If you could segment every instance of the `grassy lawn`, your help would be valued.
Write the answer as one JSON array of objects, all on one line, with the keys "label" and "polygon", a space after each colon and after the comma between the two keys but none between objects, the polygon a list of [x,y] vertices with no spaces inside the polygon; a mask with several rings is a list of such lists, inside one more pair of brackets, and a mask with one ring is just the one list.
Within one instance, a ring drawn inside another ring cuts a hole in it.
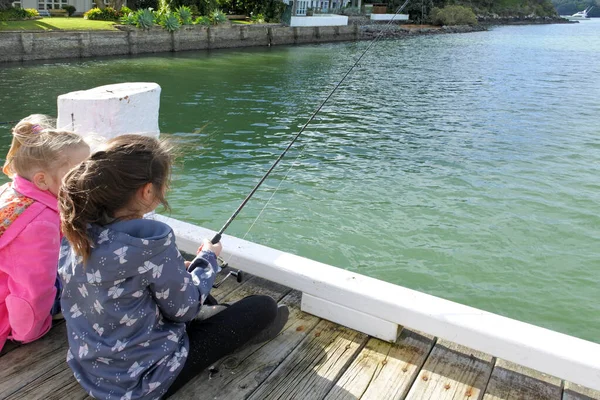
[{"label": "grassy lawn", "polygon": [[0,21],[0,31],[31,30],[36,30],[40,31],[49,30],[115,30],[114,26],[114,22],[106,21],[93,21],[75,17],[70,18],[58,17],[46,17],[44,18],[35,20],[17,21]]}]

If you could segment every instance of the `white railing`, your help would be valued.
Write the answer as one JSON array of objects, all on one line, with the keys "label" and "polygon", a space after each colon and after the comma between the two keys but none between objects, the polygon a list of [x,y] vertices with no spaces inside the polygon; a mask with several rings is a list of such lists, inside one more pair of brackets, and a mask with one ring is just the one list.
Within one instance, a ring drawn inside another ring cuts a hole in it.
[{"label": "white railing", "polygon": [[[222,256],[234,267],[295,289],[345,310],[350,309],[372,317],[418,330],[560,378],[600,391],[600,345],[529,324],[449,301],[311,260],[226,235],[223,235],[224,248]],[[194,254],[203,238],[213,236],[215,232],[163,216],[155,216],[174,228],[180,250]],[[352,328],[369,333],[371,318],[364,321],[353,321]]]}]

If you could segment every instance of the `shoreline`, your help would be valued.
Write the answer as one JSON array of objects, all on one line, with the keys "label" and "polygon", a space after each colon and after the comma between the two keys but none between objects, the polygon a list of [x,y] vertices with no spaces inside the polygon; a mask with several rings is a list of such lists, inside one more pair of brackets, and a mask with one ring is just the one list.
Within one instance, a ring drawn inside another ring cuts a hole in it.
[{"label": "shoreline", "polygon": [[[423,35],[465,33],[485,31],[491,26],[506,25],[501,23],[483,23],[473,26],[441,26],[402,24],[385,25],[378,23],[368,23],[365,17],[350,19],[347,26],[301,27],[290,27],[278,24],[234,25],[205,27],[197,25],[183,26],[177,31],[169,32],[160,27],[143,30],[130,26],[118,25],[116,31],[4,31],[0,32],[0,63],[45,60],[73,59],[108,56],[130,55],[230,48],[238,48],[285,45],[327,43],[347,41],[369,40],[375,37],[383,29],[382,38],[393,39]],[[556,23],[553,19],[534,23]]]}]

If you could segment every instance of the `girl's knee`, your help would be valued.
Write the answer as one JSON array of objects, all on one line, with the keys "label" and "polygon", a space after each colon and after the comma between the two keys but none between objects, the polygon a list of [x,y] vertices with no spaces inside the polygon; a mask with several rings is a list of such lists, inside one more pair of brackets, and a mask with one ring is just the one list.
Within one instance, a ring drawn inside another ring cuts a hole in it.
[{"label": "girl's knee", "polygon": [[259,321],[267,325],[269,324],[276,318],[278,305],[276,301],[272,297],[264,295],[257,295],[252,297],[252,307],[259,311]]}]

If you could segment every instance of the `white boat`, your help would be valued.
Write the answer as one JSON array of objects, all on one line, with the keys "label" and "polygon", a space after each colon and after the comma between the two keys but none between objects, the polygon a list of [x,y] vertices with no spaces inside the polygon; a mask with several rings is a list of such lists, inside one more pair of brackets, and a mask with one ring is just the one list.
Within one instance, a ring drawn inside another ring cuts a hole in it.
[{"label": "white boat", "polygon": [[582,20],[588,20],[591,18],[587,15],[594,7],[595,6],[590,6],[590,7],[582,11],[580,11],[570,16],[567,16],[563,17],[573,21]]}]

